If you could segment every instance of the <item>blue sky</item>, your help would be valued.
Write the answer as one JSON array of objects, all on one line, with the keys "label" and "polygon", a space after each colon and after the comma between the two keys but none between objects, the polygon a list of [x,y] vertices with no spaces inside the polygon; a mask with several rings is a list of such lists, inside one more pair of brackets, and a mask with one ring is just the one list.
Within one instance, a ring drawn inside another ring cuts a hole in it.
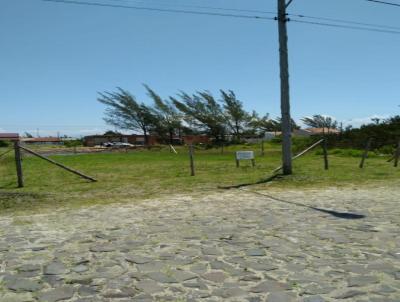
[{"label": "blue sky", "polygon": [[[96,101],[97,92],[123,87],[145,102],[150,102],[141,84],[146,83],[163,96],[175,95],[179,91],[209,90],[217,94],[219,89],[233,89],[248,109],[279,116],[279,74],[277,25],[275,21],[202,16],[59,4],[34,0],[3,0],[0,12],[0,98],[1,106],[0,131],[35,132],[38,128],[40,135],[68,134],[76,136],[101,132],[109,128],[103,121],[104,106]],[[358,125],[372,116],[387,116],[399,113],[400,95],[400,35],[321,27],[291,22],[289,26],[289,38],[292,114],[295,119],[318,113],[332,116],[343,122]],[[288,12],[293,13],[382,24],[400,27],[400,8],[375,4],[362,0],[294,0]],[[141,5],[168,8],[165,4],[198,5],[241,9],[276,10],[276,0],[147,0]],[[98,1],[134,5],[141,1],[123,0]]]}]

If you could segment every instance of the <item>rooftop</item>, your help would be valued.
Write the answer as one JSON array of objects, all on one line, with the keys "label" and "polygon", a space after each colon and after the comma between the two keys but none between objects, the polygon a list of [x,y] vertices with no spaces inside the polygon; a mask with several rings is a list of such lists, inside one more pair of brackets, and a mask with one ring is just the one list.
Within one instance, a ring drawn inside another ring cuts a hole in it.
[{"label": "rooftop", "polygon": [[19,134],[17,133],[0,133],[0,140],[19,140]]}]

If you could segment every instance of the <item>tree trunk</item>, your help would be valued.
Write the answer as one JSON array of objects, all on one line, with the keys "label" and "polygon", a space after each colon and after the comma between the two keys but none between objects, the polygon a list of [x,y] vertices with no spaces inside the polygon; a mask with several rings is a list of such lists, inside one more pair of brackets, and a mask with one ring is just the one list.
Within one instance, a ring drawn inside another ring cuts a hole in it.
[{"label": "tree trunk", "polygon": [[240,140],[240,129],[238,128],[240,128],[237,121],[236,122],[236,126],[235,124],[236,130],[236,137],[239,142]]},{"label": "tree trunk", "polygon": [[183,143],[182,131],[180,127],[178,129],[178,135],[180,143],[180,144],[184,144]]}]

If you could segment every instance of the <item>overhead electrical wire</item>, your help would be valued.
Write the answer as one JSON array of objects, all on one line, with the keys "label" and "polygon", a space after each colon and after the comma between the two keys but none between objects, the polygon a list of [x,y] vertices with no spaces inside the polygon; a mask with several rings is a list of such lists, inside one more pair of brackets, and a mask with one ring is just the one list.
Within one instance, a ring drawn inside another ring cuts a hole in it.
[{"label": "overhead electrical wire", "polygon": [[400,3],[396,3],[384,1],[376,0],[364,0],[366,1],[376,3],[385,5],[394,6],[400,7]]},{"label": "overhead electrical wire", "polygon": [[165,12],[186,14],[205,15],[238,18],[253,19],[274,20],[274,17],[269,17],[253,15],[244,15],[223,13],[209,12],[196,11],[192,10],[174,9],[159,8],[149,7],[136,6],[113,4],[108,3],[92,2],[85,1],[67,0],[41,0],[41,1],[58,3],[69,4],[92,6],[107,7],[129,9],[150,11]]},{"label": "overhead electrical wire", "polygon": [[174,7],[182,7],[200,9],[208,9],[225,11],[242,12],[248,13],[269,14],[276,15],[276,12],[251,9],[243,9],[227,8],[223,7],[207,6],[190,5],[184,4],[176,4],[161,2],[154,0],[150,1],[136,0],[108,0],[111,1],[115,1],[128,3],[126,2],[130,1],[128,2],[133,2],[150,5],[155,2],[155,4],[160,5]]},{"label": "overhead electrical wire", "polygon": [[381,29],[364,27],[356,26],[345,25],[329,23],[317,22],[292,19],[289,21],[293,22],[320,26],[333,27],[345,29],[349,29],[365,31],[379,32],[383,33],[394,34],[400,34],[400,31],[390,30]]},{"label": "overhead electrical wire", "polygon": [[360,25],[365,26],[372,27],[376,27],[389,29],[400,30],[400,27],[391,26],[372,23],[368,23],[353,21],[333,18],[319,17],[307,15],[297,14],[289,14],[291,13],[287,14],[290,16],[303,18],[308,19],[318,20],[334,22],[348,24]]},{"label": "overhead electrical wire", "polygon": [[[224,17],[267,20],[277,20],[277,17],[270,17],[255,15],[233,14],[204,11],[177,9],[162,8],[158,7],[136,6],[99,2],[95,2],[72,0],[41,0],[41,1],[65,4],[93,6],[129,9],[151,11],[171,13],[191,14],[200,15],[206,15]],[[292,19],[291,17],[290,21],[293,22],[313,25],[346,29],[386,33],[391,34],[400,34],[400,27],[396,27],[369,23],[365,23],[347,20],[320,17],[296,14],[288,14],[288,16],[318,20],[336,22],[332,23],[311,21]],[[207,9],[222,10],[237,10],[235,9],[211,7],[207,7]],[[257,11],[260,13],[271,13],[273,12],[261,11]],[[334,23],[346,23],[348,25],[338,24]],[[348,24],[353,24],[359,26],[353,26]],[[124,1],[122,0],[113,0],[116,1]],[[246,11],[237,9],[238,11]],[[204,10],[206,7],[202,7]]]}]

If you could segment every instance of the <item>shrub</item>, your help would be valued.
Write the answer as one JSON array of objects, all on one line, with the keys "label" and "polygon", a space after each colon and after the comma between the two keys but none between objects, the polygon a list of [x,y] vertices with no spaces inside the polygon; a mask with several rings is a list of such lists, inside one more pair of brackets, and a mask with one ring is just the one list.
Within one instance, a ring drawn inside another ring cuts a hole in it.
[{"label": "shrub", "polygon": [[67,147],[73,147],[82,146],[82,140],[76,139],[78,140],[69,140],[64,142],[64,145]]},{"label": "shrub", "polygon": [[6,141],[4,141],[0,140],[0,147],[8,147],[9,145],[10,144]]},{"label": "shrub", "polygon": [[380,148],[376,149],[376,151],[375,152],[379,154],[390,154],[390,155],[394,154],[395,150],[395,148],[391,145],[385,145]]}]

